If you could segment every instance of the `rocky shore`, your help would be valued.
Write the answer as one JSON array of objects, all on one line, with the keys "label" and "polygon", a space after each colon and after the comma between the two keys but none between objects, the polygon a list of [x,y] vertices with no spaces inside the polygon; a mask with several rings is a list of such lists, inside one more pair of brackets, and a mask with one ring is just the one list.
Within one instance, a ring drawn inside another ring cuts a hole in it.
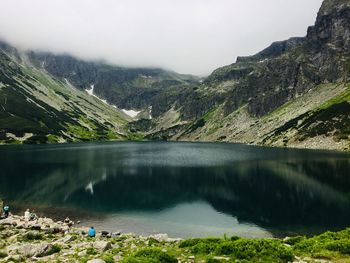
[{"label": "rocky shore", "polygon": [[80,226],[71,221],[55,221],[49,218],[41,218],[31,221],[26,221],[23,216],[13,216],[0,220],[0,262],[80,262],[97,263],[124,262],[128,263],[137,262],[160,262],[164,263],[191,262],[293,262],[350,262],[350,229],[337,232],[327,232],[319,236],[311,237],[295,237],[282,239],[250,239],[235,237],[195,239],[182,240],[170,238],[165,234],[160,234],[146,237],[117,232],[112,233],[106,231],[98,232],[94,239],[87,236],[88,228]]}]

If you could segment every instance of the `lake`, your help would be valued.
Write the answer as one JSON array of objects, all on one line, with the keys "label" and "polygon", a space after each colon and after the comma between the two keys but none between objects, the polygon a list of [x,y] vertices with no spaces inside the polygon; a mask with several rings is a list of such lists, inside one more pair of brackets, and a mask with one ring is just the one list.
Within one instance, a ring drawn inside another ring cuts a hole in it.
[{"label": "lake", "polygon": [[37,213],[62,219],[68,216],[76,220],[80,220],[84,226],[93,225],[99,230],[130,232],[145,235],[159,233],[167,233],[172,237],[195,237],[233,235],[248,237],[263,237],[318,233],[327,230],[337,230],[350,226],[350,154],[326,151],[267,148],[234,144],[211,143],[151,142],[112,142],[108,143],[94,143],[46,145],[0,146],[1,175],[0,180],[0,196],[8,202],[14,212],[22,213],[26,208],[35,209]]}]

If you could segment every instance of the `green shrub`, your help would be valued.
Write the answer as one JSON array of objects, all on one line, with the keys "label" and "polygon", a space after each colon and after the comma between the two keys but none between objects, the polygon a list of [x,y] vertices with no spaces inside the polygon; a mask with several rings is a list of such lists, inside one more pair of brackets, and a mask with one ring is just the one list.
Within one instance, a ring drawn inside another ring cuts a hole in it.
[{"label": "green shrub", "polygon": [[43,235],[41,233],[33,232],[29,232],[27,233],[23,236],[23,240],[26,241],[41,240],[43,239]]},{"label": "green shrub", "polygon": [[181,241],[179,245],[179,248],[183,248],[192,247],[196,245],[200,242],[201,239],[196,238],[194,239],[190,239]]},{"label": "green shrub", "polygon": [[306,239],[301,241],[297,243],[293,246],[293,249],[299,253],[311,253],[317,250],[317,245],[315,240],[311,238],[312,239]]},{"label": "green shrub", "polygon": [[215,259],[211,257],[212,258],[208,258],[206,262],[207,263],[218,263],[222,262],[218,259]]},{"label": "green shrub", "polygon": [[272,239],[240,239],[234,242],[228,241],[223,243],[218,246],[216,253],[220,255],[228,255],[232,256],[237,259],[244,260],[251,260],[253,261],[257,259],[276,262],[285,262],[292,261],[294,257],[290,248],[287,248],[281,241]]},{"label": "green shrub", "polygon": [[159,241],[151,237],[150,239],[149,237],[149,240],[148,245],[150,246],[155,245],[161,243]]},{"label": "green shrub", "polygon": [[191,252],[195,254],[201,254],[206,255],[204,254],[209,254],[215,251],[217,247],[217,245],[213,243],[198,243],[198,244],[194,246],[191,248]]},{"label": "green shrub", "polygon": [[94,248],[90,247],[86,249],[87,256],[88,255],[96,255],[97,253],[97,252]]},{"label": "green shrub", "polygon": [[326,251],[334,252],[338,252],[342,254],[350,254],[350,228],[342,231],[336,232],[331,232],[329,231],[317,236],[310,238],[304,239],[292,246],[296,254],[309,255],[313,256],[321,254],[330,254]]},{"label": "green shrub", "polygon": [[105,255],[103,258],[103,260],[107,263],[114,263],[115,262],[112,256],[110,255]]},{"label": "green shrub", "polygon": [[229,239],[232,241],[235,241],[240,239],[241,238],[237,236],[233,236]]},{"label": "green shrub", "polygon": [[350,256],[350,240],[339,240],[328,243],[325,247],[325,248],[331,251],[334,251],[339,252],[343,254],[349,254]]},{"label": "green shrub", "polygon": [[153,248],[146,248],[148,249],[144,249],[140,250],[133,255],[123,260],[122,262],[127,263],[136,263],[140,262],[157,263],[178,263],[177,259],[173,256],[159,249]]},{"label": "green shrub", "polygon": [[302,241],[306,239],[306,237],[304,236],[294,236],[296,237],[291,237],[285,240],[284,239],[284,243],[292,246],[296,244],[301,242]]},{"label": "green shrub", "polygon": [[0,251],[0,258],[4,258],[8,256],[8,254],[4,251]]},{"label": "green shrub", "polygon": [[55,244],[47,251],[46,256],[51,255],[55,253],[57,253],[61,251],[61,247],[58,245]]},{"label": "green shrub", "polygon": [[202,238],[204,239],[198,238],[193,238],[195,239],[190,239],[182,241],[179,245],[179,249],[180,248],[192,247],[200,243],[213,244],[213,243],[215,244],[223,242],[225,240],[218,238]]}]

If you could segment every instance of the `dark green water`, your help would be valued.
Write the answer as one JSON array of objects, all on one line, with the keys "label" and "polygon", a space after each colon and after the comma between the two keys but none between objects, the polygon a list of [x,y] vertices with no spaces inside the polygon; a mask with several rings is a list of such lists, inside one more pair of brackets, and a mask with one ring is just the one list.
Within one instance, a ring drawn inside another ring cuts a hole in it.
[{"label": "dark green water", "polygon": [[0,163],[1,167],[0,186],[0,195],[18,212],[29,207],[58,218],[63,218],[67,215],[81,220],[83,225],[94,225],[100,230],[134,232],[139,234],[166,233],[173,237],[208,236],[221,236],[225,233],[251,237],[276,236],[288,234],[313,233],[329,230],[334,230],[350,226],[350,155],[344,153],[267,148],[230,144],[202,143],[100,143],[34,146],[0,146]]}]

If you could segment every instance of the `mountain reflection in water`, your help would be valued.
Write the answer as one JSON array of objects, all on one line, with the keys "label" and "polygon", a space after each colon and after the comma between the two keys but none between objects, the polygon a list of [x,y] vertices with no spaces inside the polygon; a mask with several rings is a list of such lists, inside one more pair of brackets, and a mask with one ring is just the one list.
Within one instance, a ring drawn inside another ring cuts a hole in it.
[{"label": "mountain reflection in water", "polygon": [[[282,232],[295,233],[308,233],[349,226],[350,206],[350,179],[349,175],[350,155],[343,153],[265,148],[231,144],[201,143],[107,143],[42,146],[5,146],[0,148],[1,158],[0,194],[7,200],[26,205],[37,205],[49,207],[63,207],[101,213],[106,216],[105,225],[100,221],[101,227],[113,227],[113,215],[120,220],[114,223],[120,228],[130,229],[128,223],[135,225],[131,230],[141,233],[146,233],[145,225],[156,231],[165,231],[167,227],[177,228],[172,233],[181,236],[199,236],[223,234],[232,227],[232,233],[244,235],[244,231],[250,232],[248,226],[255,229],[256,236],[277,235]],[[172,217],[176,219],[177,226],[166,225]],[[202,222],[207,227],[195,229]]]}]

